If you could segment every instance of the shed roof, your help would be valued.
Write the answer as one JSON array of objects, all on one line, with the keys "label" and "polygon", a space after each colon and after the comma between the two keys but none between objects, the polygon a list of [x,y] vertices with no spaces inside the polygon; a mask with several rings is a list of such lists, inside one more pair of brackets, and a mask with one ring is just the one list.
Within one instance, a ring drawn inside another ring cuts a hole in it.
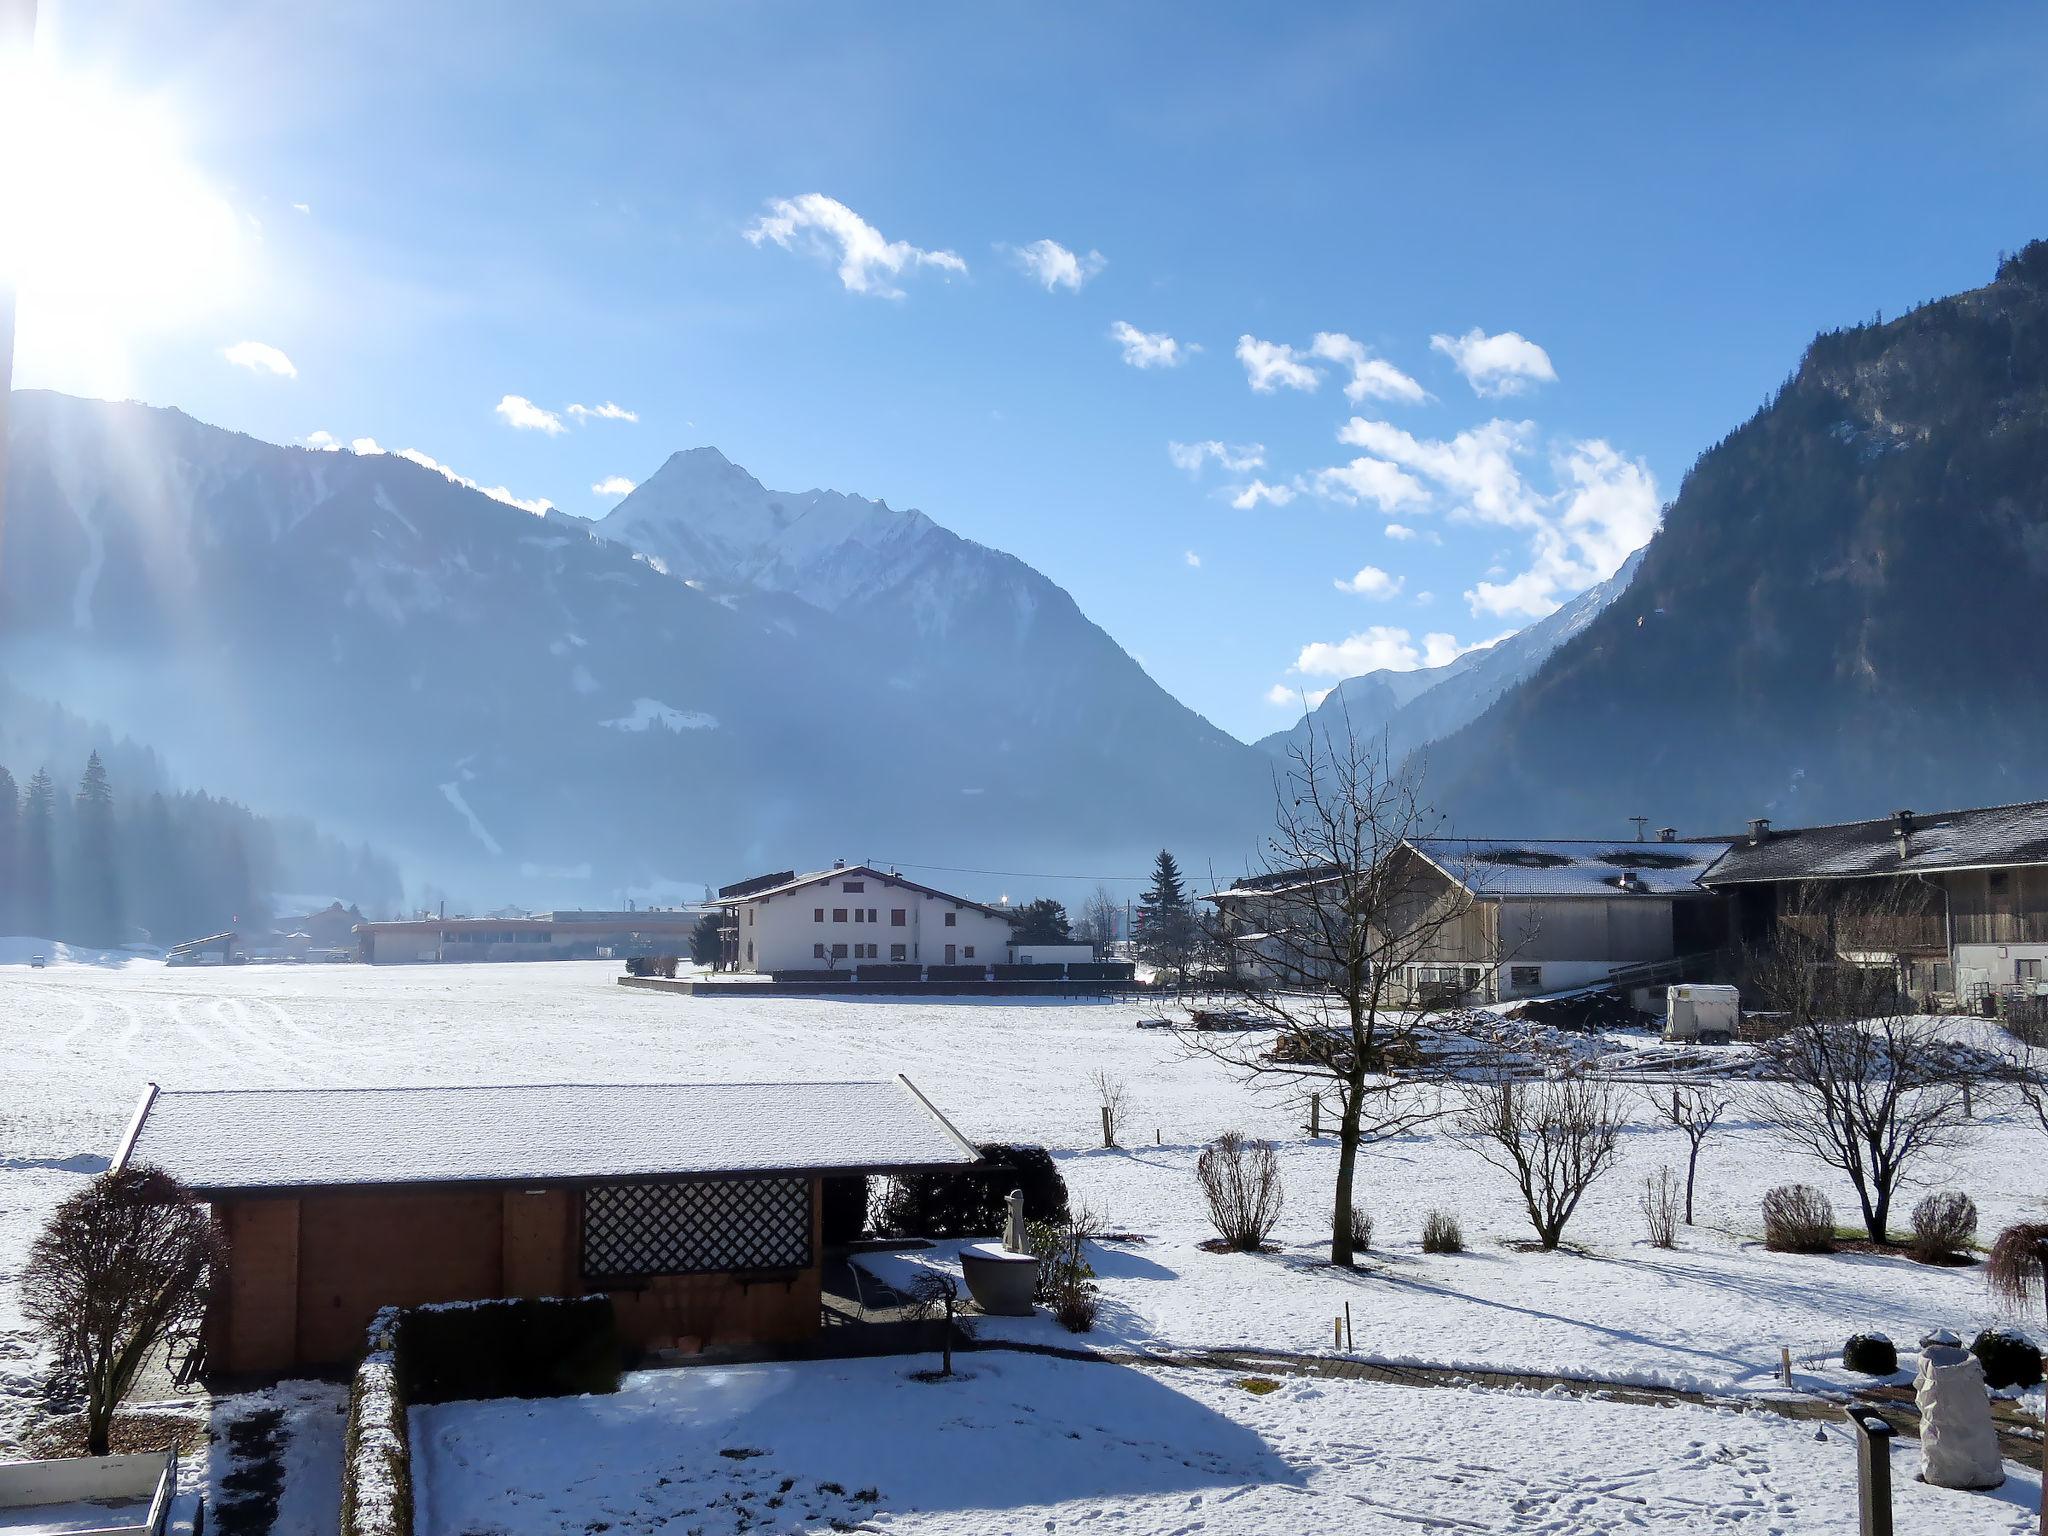
[{"label": "shed roof", "polygon": [[1704,894],[1699,878],[1730,845],[1725,842],[1678,842],[1414,838],[1407,844],[1434,866],[1480,898],[1541,897],[1621,897],[1632,894],[1621,887],[1623,877],[1632,871],[1641,885],[1635,894],[1671,896]]},{"label": "shed roof", "polygon": [[1933,813],[1913,813],[1902,850],[1895,816],[1817,827],[1770,830],[1760,842],[1736,841],[1707,874],[1711,885],[1789,880],[1904,875],[1949,870],[2048,864],[2048,800],[2009,805]]},{"label": "shed roof", "polygon": [[484,1183],[572,1183],[740,1174],[888,1171],[966,1165],[977,1152],[906,1077],[879,1082],[562,1085],[191,1091],[149,1089],[116,1161],[159,1165],[202,1194],[325,1187]]}]

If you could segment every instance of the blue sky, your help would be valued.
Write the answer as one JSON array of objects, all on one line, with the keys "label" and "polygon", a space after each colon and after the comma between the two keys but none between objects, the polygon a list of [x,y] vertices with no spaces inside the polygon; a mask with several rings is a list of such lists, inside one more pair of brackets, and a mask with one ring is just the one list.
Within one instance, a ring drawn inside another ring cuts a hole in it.
[{"label": "blue sky", "polygon": [[[1814,332],[1987,281],[1998,253],[2045,233],[2048,11],[2024,7],[1019,6],[346,6],[42,1],[44,64],[63,85],[67,145],[115,122],[107,144],[48,159],[75,199],[112,154],[137,183],[64,223],[96,234],[100,266],[80,265],[51,233],[45,265],[134,291],[88,315],[25,288],[17,384],[140,397],[279,442],[323,434],[420,452],[487,487],[594,516],[674,449],[712,442],[775,488],[838,487],[909,506],[1039,566],[1186,703],[1247,738],[1288,722],[1282,697],[1378,662],[1409,666],[1513,629],[1612,567],[1701,451],[1760,405]],[[568,413],[614,402],[638,420]]]}]

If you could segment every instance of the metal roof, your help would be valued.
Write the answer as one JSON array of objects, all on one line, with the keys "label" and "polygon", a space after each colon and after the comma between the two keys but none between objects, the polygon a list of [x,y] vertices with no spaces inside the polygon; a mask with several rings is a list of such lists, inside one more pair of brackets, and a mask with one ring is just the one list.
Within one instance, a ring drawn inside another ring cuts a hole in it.
[{"label": "metal roof", "polygon": [[1902,843],[1898,815],[1837,825],[1769,830],[1760,841],[1737,840],[1707,874],[1707,884],[1718,885],[1785,880],[1904,875],[1950,870],[2048,864],[2048,800],[2011,805],[1931,813],[1911,813]]},{"label": "metal roof", "polygon": [[[1605,897],[1703,895],[1700,877],[1730,846],[1726,841],[1670,842],[1436,838],[1407,838],[1402,844],[1479,899],[1538,897]],[[1281,894],[1333,878],[1328,866],[1254,876],[1208,897],[1212,902]],[[1623,884],[1630,872],[1637,878],[1634,889]]]},{"label": "metal roof", "polygon": [[745,1174],[885,1171],[966,1165],[976,1160],[975,1148],[901,1075],[891,1080],[857,1082],[561,1085],[190,1091],[149,1089],[115,1161],[159,1165],[199,1193],[417,1184],[567,1183]]}]

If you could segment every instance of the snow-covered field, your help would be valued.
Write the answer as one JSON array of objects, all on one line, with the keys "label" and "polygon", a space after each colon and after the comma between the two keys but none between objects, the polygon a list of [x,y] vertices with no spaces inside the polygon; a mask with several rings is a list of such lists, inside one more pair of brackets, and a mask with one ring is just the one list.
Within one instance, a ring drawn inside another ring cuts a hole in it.
[{"label": "snow-covered field", "polygon": [[[45,971],[0,964],[0,1028],[8,1044],[0,1100],[0,1440],[6,1437],[10,1377],[17,1420],[32,1358],[8,1283],[42,1214],[108,1156],[145,1081],[188,1087],[484,1082],[825,1079],[906,1073],[973,1138],[1043,1141],[1057,1150],[1070,1186],[1111,1228],[1144,1236],[1097,1253],[1104,1305],[1095,1342],[1162,1350],[1217,1345],[1324,1350],[1347,1300],[1360,1354],[1754,1392],[1771,1389],[1781,1345],[1791,1346],[1808,1383],[1844,1381],[1829,1357],[1849,1332],[1878,1327],[1906,1345],[1936,1325],[1967,1333],[1998,1318],[1976,1269],[1935,1270],[1886,1256],[1773,1256],[1755,1241],[1761,1193],[1794,1177],[1821,1184],[1850,1218],[1850,1191],[1737,1115],[1702,1158],[1700,1220],[1673,1253],[1647,1247],[1636,1202],[1644,1174],[1683,1163],[1682,1139],[1642,1123],[1628,1135],[1623,1166],[1593,1191],[1567,1237],[1585,1251],[1544,1255],[1511,1247],[1530,1235],[1508,1182],[1445,1135],[1422,1135],[1375,1152],[1363,1167],[1360,1197],[1377,1224],[1368,1268],[1348,1275],[1320,1265],[1335,1150],[1303,1136],[1299,1106],[1253,1093],[1216,1061],[1187,1057],[1168,1034],[1132,1027],[1152,1006],[1031,1000],[698,999],[615,986],[616,965],[185,968],[54,963]],[[1281,1140],[1289,1200],[1273,1256],[1212,1255],[1192,1168],[1201,1144],[1232,1127]],[[2040,1131],[1996,1103],[1960,1152],[1923,1170],[1929,1186],[1963,1188],[1978,1202],[1985,1231],[2040,1210]],[[1099,1067],[1129,1082],[1132,1151],[1102,1151],[1090,1074]],[[1709,1416],[1723,1438],[1756,1448],[1764,1483],[1793,1465],[1775,1420]],[[1420,1221],[1435,1206],[1457,1211],[1472,1251],[1452,1257],[1419,1253]],[[1397,1399],[1407,1416],[1444,1413],[1447,1436],[1516,1407],[1424,1407],[1460,1394],[1412,1392]],[[1232,1391],[1227,1417],[1258,1430],[1316,1389],[1293,1384],[1261,1402]],[[1652,1429],[1680,1422],[1656,1410],[1597,1407]],[[1180,1374],[1146,1389],[1198,1396],[1209,1390]],[[1595,1407],[1510,1401],[1544,1414],[1595,1413]],[[1386,1416],[1358,1395],[1353,1430]],[[1491,1429],[1464,1449],[1479,1462],[1493,1457]],[[1725,1467],[1698,1472],[1732,1491],[1740,1479]]]}]

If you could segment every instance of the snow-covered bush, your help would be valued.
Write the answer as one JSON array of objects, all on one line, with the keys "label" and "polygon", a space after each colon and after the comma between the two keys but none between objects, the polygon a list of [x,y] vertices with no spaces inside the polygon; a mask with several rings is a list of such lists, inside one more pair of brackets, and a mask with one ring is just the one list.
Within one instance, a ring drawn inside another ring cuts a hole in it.
[{"label": "snow-covered bush", "polygon": [[1799,1253],[1830,1253],[1836,1251],[1834,1207],[1821,1192],[1809,1185],[1795,1184],[1775,1187],[1765,1195],[1762,1204],[1765,1246],[1772,1251]]},{"label": "snow-covered bush", "polygon": [[387,1308],[377,1314],[369,1329],[369,1349],[352,1383],[344,1443],[340,1536],[411,1536],[413,1528],[413,1498],[407,1406],[396,1358],[401,1316],[397,1309]]},{"label": "snow-covered bush", "polygon": [[1968,1348],[1983,1366],[1987,1385],[1994,1390],[2009,1387],[2033,1387],[2043,1380],[2041,1351],[2028,1336],[2016,1330],[1989,1327],[1978,1334]]},{"label": "snow-covered bush", "polygon": [[1893,1374],[1899,1368],[1896,1348],[1889,1336],[1878,1332],[1853,1334],[1845,1343],[1842,1353],[1843,1364],[1846,1369],[1867,1375],[1880,1376]]},{"label": "snow-covered bush", "polygon": [[1421,1244],[1424,1252],[1436,1254],[1454,1254],[1465,1251],[1465,1244],[1459,1222],[1455,1214],[1446,1210],[1434,1209],[1426,1214],[1422,1227]]},{"label": "snow-covered bush", "polygon": [[1972,1201],[1964,1192],[1949,1190],[1930,1194],[1919,1201],[1912,1210],[1912,1253],[1923,1262],[1938,1262],[1967,1249],[1974,1238],[1979,1217]]},{"label": "snow-covered bush", "polygon": [[1196,1170],[1213,1225],[1222,1241],[1232,1250],[1252,1252],[1263,1248],[1284,1207],[1284,1192],[1276,1150],[1271,1142],[1248,1138],[1233,1130],[1217,1138],[1199,1156]]}]

